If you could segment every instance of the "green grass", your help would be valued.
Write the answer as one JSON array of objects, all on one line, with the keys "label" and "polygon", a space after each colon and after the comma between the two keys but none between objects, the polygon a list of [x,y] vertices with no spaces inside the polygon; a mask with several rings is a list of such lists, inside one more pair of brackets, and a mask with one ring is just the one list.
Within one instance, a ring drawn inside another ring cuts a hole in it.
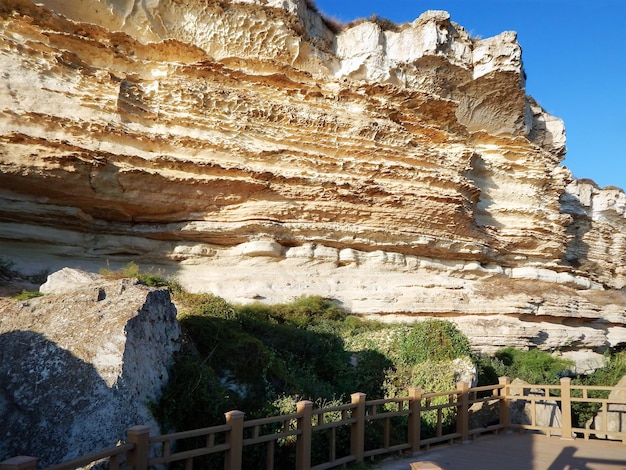
[{"label": "green grass", "polygon": [[32,291],[22,290],[22,292],[11,297],[14,299],[19,300],[27,300],[43,296],[43,295],[45,295],[38,291]]}]

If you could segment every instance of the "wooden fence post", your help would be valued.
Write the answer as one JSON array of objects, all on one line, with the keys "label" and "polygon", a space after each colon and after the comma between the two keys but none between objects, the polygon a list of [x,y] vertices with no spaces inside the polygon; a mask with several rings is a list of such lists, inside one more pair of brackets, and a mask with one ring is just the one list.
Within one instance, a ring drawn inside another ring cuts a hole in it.
[{"label": "wooden fence post", "polygon": [[572,426],[571,391],[571,378],[567,377],[563,377],[560,379],[561,389],[561,406],[562,422],[561,439],[569,440],[573,439]]},{"label": "wooden fence post", "polygon": [[34,457],[24,456],[17,456],[6,460],[0,463],[0,470],[35,470],[37,465],[38,459]]},{"label": "wooden fence post", "polygon": [[411,387],[409,390],[409,408],[411,412],[408,422],[408,437],[411,451],[411,455],[420,450],[421,428],[421,404],[422,390],[418,387]]},{"label": "wooden fence post", "polygon": [[457,382],[457,390],[461,391],[459,399],[459,404],[457,408],[457,433],[461,434],[461,439],[463,443],[469,440],[469,384],[465,382]]},{"label": "wooden fence post", "polygon": [[237,410],[233,410],[225,413],[226,423],[232,426],[226,436],[226,443],[229,444],[229,448],[226,452],[224,464],[225,470],[241,470],[242,466],[243,442],[243,426],[245,413]]},{"label": "wooden fence post", "polygon": [[356,407],[353,411],[352,417],[356,418],[356,422],[353,423],[351,427],[351,455],[356,457],[356,462],[364,462],[365,440],[365,407],[366,395],[363,393],[355,393],[351,395],[351,403],[356,405]]},{"label": "wooden fence post", "polygon": [[296,468],[299,470],[309,470],[311,467],[311,452],[312,430],[312,418],[313,402],[305,400],[297,402],[297,413],[302,414],[297,420],[297,429],[302,432],[297,436],[296,449]]},{"label": "wooden fence post", "polygon": [[499,377],[499,384],[504,386],[504,388],[500,389],[499,410],[499,421],[500,425],[504,426],[505,430],[510,427],[510,408],[509,387],[510,381],[509,377],[503,376],[505,377]]},{"label": "wooden fence post", "polygon": [[147,470],[149,457],[150,447],[149,443],[150,429],[148,426],[142,425],[138,425],[127,429],[127,442],[135,444],[134,450],[129,451],[128,456],[128,461],[134,470]]}]

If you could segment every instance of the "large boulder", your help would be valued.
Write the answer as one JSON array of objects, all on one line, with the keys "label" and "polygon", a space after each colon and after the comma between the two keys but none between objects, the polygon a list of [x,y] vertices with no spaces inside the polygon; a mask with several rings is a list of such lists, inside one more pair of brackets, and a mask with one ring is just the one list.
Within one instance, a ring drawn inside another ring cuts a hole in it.
[{"label": "large boulder", "polygon": [[111,446],[124,437],[127,427],[139,424],[149,425],[156,434],[159,428],[148,408],[149,401],[156,401],[168,377],[168,370],[173,354],[179,347],[180,330],[168,290],[150,288],[128,279],[109,281],[100,279],[70,292],[52,294],[26,301],[15,301],[4,308],[0,323],[0,407],[5,437],[0,443],[0,461],[18,454],[38,456],[41,464],[48,465]]}]

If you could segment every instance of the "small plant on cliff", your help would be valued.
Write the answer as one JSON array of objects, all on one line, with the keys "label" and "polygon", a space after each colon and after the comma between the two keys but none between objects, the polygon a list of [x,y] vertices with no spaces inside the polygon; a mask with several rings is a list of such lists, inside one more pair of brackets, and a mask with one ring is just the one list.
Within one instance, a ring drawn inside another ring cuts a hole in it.
[{"label": "small plant on cliff", "polygon": [[106,268],[102,268],[99,270],[99,274],[106,279],[110,280],[114,280],[128,278],[138,278],[140,271],[139,266],[135,263],[131,261],[122,268],[118,270],[113,270]]},{"label": "small plant on cliff", "polygon": [[360,18],[353,21],[347,24],[345,28],[351,28],[365,22],[371,22],[376,24],[384,31],[389,31],[396,32],[401,31],[402,27],[396,23],[388,19],[375,14],[373,14],[368,18]]},{"label": "small plant on cliff", "polygon": [[27,300],[43,296],[43,295],[45,295],[38,291],[32,291],[22,290],[22,292],[13,296],[14,299],[19,300]]},{"label": "small plant on cliff", "polygon": [[173,293],[182,292],[182,287],[178,281],[165,277],[162,271],[154,271],[152,267],[147,271],[142,271],[138,265],[131,261],[122,268],[118,270],[112,270],[104,268],[100,269],[99,274],[106,279],[112,280],[128,278],[132,279],[136,279],[142,284],[152,287],[168,287]]}]

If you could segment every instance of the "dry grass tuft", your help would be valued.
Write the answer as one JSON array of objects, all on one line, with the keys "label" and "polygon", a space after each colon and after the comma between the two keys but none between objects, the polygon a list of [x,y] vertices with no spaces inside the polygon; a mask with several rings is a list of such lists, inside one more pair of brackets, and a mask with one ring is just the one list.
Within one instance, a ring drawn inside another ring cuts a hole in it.
[{"label": "dry grass tuft", "polygon": [[590,302],[600,306],[615,305],[623,306],[626,305],[626,291],[620,290],[589,290],[581,293],[583,297]]},{"label": "dry grass tuft", "polygon": [[541,296],[545,297],[556,296],[575,296],[579,295],[579,291],[573,288],[567,286],[536,280],[512,279],[505,276],[495,276],[480,283],[476,288],[476,293],[488,299],[495,299],[517,294],[523,294],[531,296]]}]

